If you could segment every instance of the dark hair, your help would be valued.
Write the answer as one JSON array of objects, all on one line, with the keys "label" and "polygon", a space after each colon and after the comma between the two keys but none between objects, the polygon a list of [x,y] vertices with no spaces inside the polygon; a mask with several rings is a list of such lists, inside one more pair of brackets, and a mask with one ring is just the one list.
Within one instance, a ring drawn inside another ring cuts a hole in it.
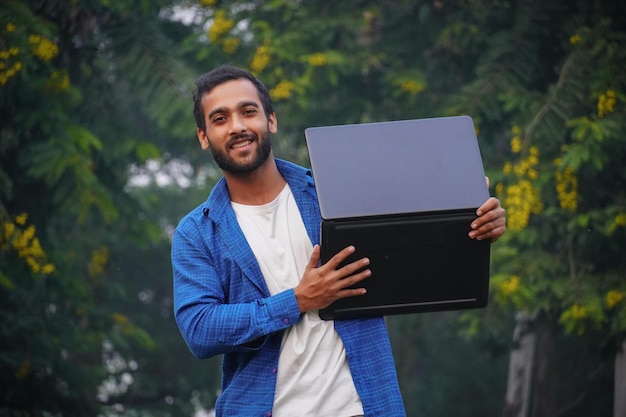
[{"label": "dark hair", "polygon": [[195,83],[196,88],[193,94],[194,107],[193,108],[194,117],[197,125],[202,131],[206,131],[206,125],[201,104],[202,97],[216,87],[228,81],[240,79],[246,79],[252,82],[256,88],[265,113],[268,118],[274,111],[269,93],[265,85],[247,70],[228,64],[223,64],[198,78]]}]

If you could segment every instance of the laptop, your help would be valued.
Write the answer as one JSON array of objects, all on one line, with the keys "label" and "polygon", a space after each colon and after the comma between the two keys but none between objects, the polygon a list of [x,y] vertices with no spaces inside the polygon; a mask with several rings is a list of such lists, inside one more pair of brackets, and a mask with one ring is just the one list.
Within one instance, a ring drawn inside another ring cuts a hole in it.
[{"label": "laptop", "polygon": [[372,275],[356,285],[367,289],[366,295],[341,299],[318,312],[324,320],[478,308],[487,306],[489,280],[490,242],[471,239],[467,236],[476,211],[489,197],[481,156],[472,118],[467,115],[433,118],[305,128],[305,138],[321,211],[321,262],[325,263],[347,245],[354,245],[357,251],[343,263],[350,262],[365,256],[369,257]]}]

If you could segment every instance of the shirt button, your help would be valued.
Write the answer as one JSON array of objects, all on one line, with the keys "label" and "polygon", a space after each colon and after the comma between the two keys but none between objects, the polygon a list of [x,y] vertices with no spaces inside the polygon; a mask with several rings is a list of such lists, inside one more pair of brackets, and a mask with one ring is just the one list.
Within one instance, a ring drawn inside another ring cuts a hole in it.
[{"label": "shirt button", "polygon": [[272,371],[273,374],[276,374],[277,372],[277,368],[273,368]]},{"label": "shirt button", "polygon": [[288,318],[284,318],[283,321],[284,324],[288,324],[289,323],[289,319]]},{"label": "shirt button", "polygon": [[271,417],[272,413],[271,411],[268,411],[264,414],[268,417]]}]

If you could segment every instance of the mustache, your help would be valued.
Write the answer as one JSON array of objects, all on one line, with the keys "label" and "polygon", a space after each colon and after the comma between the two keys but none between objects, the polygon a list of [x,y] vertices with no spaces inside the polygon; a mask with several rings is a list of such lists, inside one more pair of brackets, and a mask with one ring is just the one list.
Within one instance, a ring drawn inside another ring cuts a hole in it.
[{"label": "mustache", "polygon": [[231,146],[235,143],[239,141],[246,140],[252,140],[252,141],[256,140],[257,136],[256,134],[244,133],[231,137],[228,141],[226,146]]}]

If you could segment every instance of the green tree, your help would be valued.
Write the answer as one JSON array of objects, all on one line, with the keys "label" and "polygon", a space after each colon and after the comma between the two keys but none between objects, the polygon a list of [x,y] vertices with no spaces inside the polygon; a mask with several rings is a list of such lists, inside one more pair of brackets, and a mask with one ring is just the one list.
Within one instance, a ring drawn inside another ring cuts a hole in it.
[{"label": "green tree", "polygon": [[[590,396],[585,397],[606,373],[595,372],[568,397],[556,382],[563,373],[555,347],[565,336],[597,361],[606,362],[606,354],[620,354],[626,329],[626,266],[623,255],[625,234],[624,173],[620,166],[625,157],[624,134],[624,102],[626,87],[626,55],[620,45],[624,43],[624,6],[616,3],[590,2],[519,2],[491,8],[469,8],[477,22],[489,19],[495,31],[457,39],[449,38],[453,45],[467,44],[468,40],[487,46],[476,62],[475,78],[462,86],[461,93],[451,98],[451,106],[474,115],[482,135],[494,138],[503,170],[493,175],[497,182],[495,190],[507,209],[509,233],[494,254],[497,273],[492,279],[493,299],[496,305],[510,305],[530,319],[537,338],[534,385],[529,408],[533,416],[555,415],[568,410],[570,401],[585,411],[584,404],[596,403],[585,412],[597,415],[611,415],[611,404]],[[509,413],[521,404],[505,405],[505,415],[521,415]],[[550,31],[539,30],[549,23]],[[501,13],[510,7],[510,14]]]},{"label": "green tree", "polygon": [[[0,167],[0,333],[0,414],[10,416],[43,415],[139,415],[153,409],[153,415],[191,415],[195,407],[190,386],[168,376],[182,370],[191,356],[181,338],[176,338],[171,313],[163,315],[171,301],[169,243],[161,228],[158,200],[140,200],[126,192],[129,167],[160,156],[164,142],[172,148],[187,146],[187,128],[193,122],[189,109],[188,84],[192,78],[176,46],[189,33],[187,27],[162,16],[164,1],[113,3],[105,1],[3,1],[0,13]],[[194,395],[201,397],[211,388],[206,383]],[[148,261],[152,255],[160,262]]]}]

